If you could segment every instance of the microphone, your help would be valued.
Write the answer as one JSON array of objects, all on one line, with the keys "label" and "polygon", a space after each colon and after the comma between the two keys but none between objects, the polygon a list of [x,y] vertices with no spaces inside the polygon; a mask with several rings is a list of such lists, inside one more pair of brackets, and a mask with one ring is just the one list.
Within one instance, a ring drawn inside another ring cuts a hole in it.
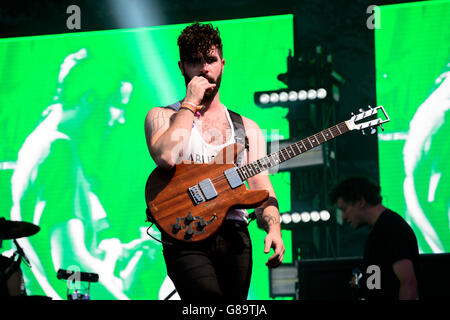
[{"label": "microphone", "polygon": [[71,270],[59,269],[57,272],[57,279],[61,279],[66,280],[74,276],[78,276],[78,281],[91,282],[98,282],[99,280],[99,276],[97,273],[93,273],[83,272]]}]

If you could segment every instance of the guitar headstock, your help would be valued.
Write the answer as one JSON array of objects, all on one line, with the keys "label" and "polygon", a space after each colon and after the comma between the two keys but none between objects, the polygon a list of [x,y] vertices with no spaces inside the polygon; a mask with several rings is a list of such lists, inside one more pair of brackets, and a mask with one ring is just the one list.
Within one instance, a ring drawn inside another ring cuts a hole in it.
[{"label": "guitar headstock", "polygon": [[[351,130],[361,130],[365,134],[364,129],[371,128],[371,132],[372,134],[376,133],[376,129],[378,126],[383,130],[382,124],[391,121],[385,110],[383,106],[378,106],[373,109],[370,105],[367,111],[360,109],[360,113],[356,115],[352,113],[351,119],[345,121],[350,131]],[[383,115],[380,117],[380,113]]]}]

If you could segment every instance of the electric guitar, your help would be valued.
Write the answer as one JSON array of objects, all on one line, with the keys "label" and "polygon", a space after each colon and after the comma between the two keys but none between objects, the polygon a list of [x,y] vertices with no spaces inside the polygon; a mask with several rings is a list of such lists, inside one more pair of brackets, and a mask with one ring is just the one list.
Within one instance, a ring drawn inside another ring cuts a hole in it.
[{"label": "electric guitar", "polygon": [[[199,164],[191,162],[184,162],[175,166],[170,171],[157,167],[150,175],[146,183],[145,194],[147,206],[147,221],[155,223],[159,230],[175,239],[187,242],[194,242],[203,240],[214,234],[222,224],[228,212],[234,208],[257,208],[269,198],[268,190],[248,190],[245,184],[246,180],[266,170],[350,131],[371,128],[374,134],[377,127],[390,120],[382,105],[372,109],[369,105],[369,110],[363,111],[347,120],[288,146],[262,158],[240,167],[236,167],[234,163],[238,155],[245,147],[236,143],[223,148],[209,164]],[[383,113],[385,117],[378,117],[379,110]]]}]

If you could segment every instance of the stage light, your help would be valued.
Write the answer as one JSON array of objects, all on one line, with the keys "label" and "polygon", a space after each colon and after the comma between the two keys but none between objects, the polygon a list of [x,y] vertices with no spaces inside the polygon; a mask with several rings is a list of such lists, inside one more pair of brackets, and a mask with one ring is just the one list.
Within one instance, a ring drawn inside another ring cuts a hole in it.
[{"label": "stage light", "polygon": [[318,99],[322,100],[328,97],[328,91],[324,88],[312,88],[308,89],[293,90],[284,89],[262,92],[254,92],[254,100],[255,104],[264,107],[280,106],[284,106],[291,103],[306,101],[310,101]]},{"label": "stage light", "polygon": [[271,93],[270,96],[270,103],[271,103],[275,104],[279,102],[279,94],[277,93]]},{"label": "stage light", "polygon": [[304,211],[301,213],[295,212],[291,212],[293,213],[288,212],[280,214],[281,222],[284,225],[289,225],[289,228],[297,224],[301,223],[305,224],[306,223],[321,223],[329,221],[331,217],[330,212],[326,210],[314,210],[310,212]]},{"label": "stage light", "polygon": [[320,220],[320,215],[318,211],[313,211],[310,213],[311,219],[314,222],[316,222]]},{"label": "stage light", "polygon": [[262,94],[259,99],[260,103],[262,104],[266,104],[270,102],[270,98],[269,94]]},{"label": "stage light", "polygon": [[327,94],[327,91],[323,88],[321,88],[317,90],[317,97],[318,99],[322,99],[326,98]]},{"label": "stage light", "polygon": [[112,8],[104,8],[104,10],[111,10],[111,12],[121,13],[114,16],[117,18],[116,25],[122,28],[135,28],[153,26],[161,26],[167,24],[167,18],[163,11],[163,8],[159,2],[154,0],[147,1],[137,1],[130,5],[124,1],[109,1],[108,4]]},{"label": "stage light", "polygon": [[307,91],[303,90],[300,90],[298,94],[298,100],[303,101],[307,99],[308,97]]},{"label": "stage light", "polygon": [[286,92],[281,92],[279,96],[279,101],[282,102],[287,102],[289,97],[289,94]]},{"label": "stage light", "polygon": [[320,217],[322,221],[328,221],[331,217],[330,213],[328,213],[330,212],[326,210],[322,210],[321,212],[320,210]]},{"label": "stage light", "polygon": [[297,212],[295,212],[291,214],[292,222],[295,223],[299,223],[301,220],[301,215]]},{"label": "stage light", "polygon": [[313,89],[309,89],[311,90],[308,90],[307,97],[309,100],[315,100],[317,97],[317,91]]},{"label": "stage light", "polygon": [[307,212],[302,212],[301,214],[301,218],[304,223],[305,221],[305,223],[310,221],[311,219],[311,217],[309,213]]},{"label": "stage light", "polygon": [[286,213],[285,213],[281,215],[281,219],[284,224],[287,224],[291,223],[292,220],[291,215],[292,214]]},{"label": "stage light", "polygon": [[291,101],[292,102],[297,100],[298,98],[298,93],[295,91],[290,91],[289,94],[289,101]]}]

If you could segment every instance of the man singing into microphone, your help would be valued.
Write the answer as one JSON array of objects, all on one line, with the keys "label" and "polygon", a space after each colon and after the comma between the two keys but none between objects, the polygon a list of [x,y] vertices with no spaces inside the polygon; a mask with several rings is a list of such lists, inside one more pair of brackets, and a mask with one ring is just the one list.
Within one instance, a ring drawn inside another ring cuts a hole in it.
[{"label": "man singing into microphone", "polygon": [[[168,169],[185,160],[201,163],[209,163],[221,149],[237,141],[236,122],[240,120],[244,127],[248,140],[248,150],[241,153],[235,164],[240,166],[265,156],[265,143],[263,134],[256,123],[229,110],[220,101],[219,92],[225,61],[223,57],[222,43],[218,29],[209,24],[195,23],[185,28],[178,39],[180,55],[179,68],[186,81],[186,94],[184,99],[166,107],[155,107],[148,112],[145,123],[145,133],[150,154],[157,165],[163,168]],[[247,212],[243,209],[235,209],[228,212],[224,223],[216,234],[202,241],[191,243],[181,243],[163,234],[163,251],[168,274],[183,300],[198,301],[245,300],[249,290],[252,266],[252,251],[250,238],[247,228]],[[271,247],[273,251],[266,264],[270,269],[279,266],[282,262],[285,249],[281,236],[278,205],[275,194],[267,173],[261,173],[248,179],[250,189],[266,189],[269,193],[269,199],[255,210],[259,225],[267,232],[264,252],[269,254]]]}]

